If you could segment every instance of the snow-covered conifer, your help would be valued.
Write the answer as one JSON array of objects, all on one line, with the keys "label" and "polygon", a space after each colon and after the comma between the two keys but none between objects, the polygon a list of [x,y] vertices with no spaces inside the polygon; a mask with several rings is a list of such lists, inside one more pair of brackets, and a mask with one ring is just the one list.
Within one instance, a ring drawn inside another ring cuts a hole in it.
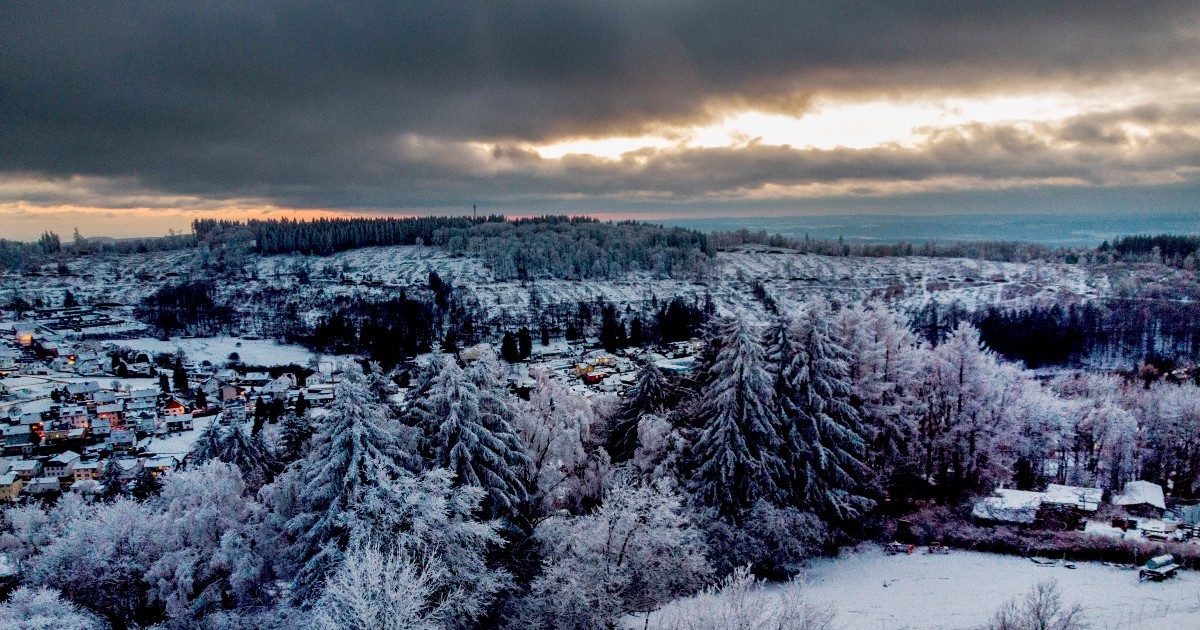
[{"label": "snow-covered conifer", "polygon": [[638,430],[639,422],[643,415],[650,414],[662,415],[676,397],[673,387],[660,370],[652,361],[648,361],[638,373],[636,381],[625,393],[620,412],[613,424],[608,437],[608,451],[613,461],[618,463],[630,460],[638,446]]},{"label": "snow-covered conifer", "polygon": [[694,446],[695,466],[690,485],[692,490],[703,504],[716,508],[724,514],[735,514],[759,500],[782,501],[786,493],[777,485],[784,468],[780,453],[781,444],[771,375],[768,371],[763,349],[750,325],[741,319],[729,319],[720,326],[717,342],[720,348],[714,359],[701,408],[702,431]]},{"label": "snow-covered conifer", "polygon": [[839,524],[846,524],[871,506],[865,495],[870,472],[864,463],[866,447],[858,414],[851,404],[851,387],[846,368],[846,352],[833,337],[828,306],[822,301],[817,301],[796,321],[794,331],[786,322],[777,322],[771,329],[770,349],[775,367],[777,406],[784,435],[790,502]]},{"label": "snow-covered conifer", "polygon": [[497,516],[510,516],[519,512],[528,500],[525,476],[529,463],[523,445],[513,429],[512,420],[518,412],[498,385],[488,366],[477,366],[465,371],[452,360],[442,359],[431,368],[435,373],[426,392],[410,409],[411,423],[422,431],[422,453],[432,467],[444,467],[455,473],[457,483],[482,488],[487,494],[484,513]]}]

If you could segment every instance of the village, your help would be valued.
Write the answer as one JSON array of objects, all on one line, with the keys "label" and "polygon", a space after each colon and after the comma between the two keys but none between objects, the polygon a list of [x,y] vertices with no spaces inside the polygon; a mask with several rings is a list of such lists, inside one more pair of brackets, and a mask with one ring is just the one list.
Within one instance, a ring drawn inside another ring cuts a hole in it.
[{"label": "village", "polygon": [[[307,409],[322,407],[333,399],[339,363],[310,355],[305,367],[296,365],[294,353],[260,353],[253,368],[242,362],[238,351],[261,340],[227,338],[198,348],[214,356],[181,350],[191,339],[162,343],[128,338],[139,330],[136,323],[113,318],[85,307],[39,309],[32,318],[20,319],[0,316],[0,431],[4,437],[0,461],[0,501],[12,501],[61,492],[102,493],[101,477],[110,458],[120,467],[119,481],[128,487],[141,474],[165,475],[182,466],[197,436],[213,421],[226,425],[248,424],[254,433],[288,413],[304,414]],[[653,350],[606,351],[598,340],[583,337],[534,345],[526,357],[514,363],[502,362],[511,392],[526,399],[540,376],[563,381],[585,396],[618,395],[633,383],[641,366],[651,361],[665,372],[680,374],[690,370],[700,340],[678,341]],[[499,349],[487,343],[459,350],[458,359],[468,364]],[[431,354],[416,358],[416,365],[428,360]]]},{"label": "village", "polygon": [[[9,501],[60,492],[97,493],[104,490],[100,480],[110,459],[119,467],[119,482],[128,486],[140,475],[165,475],[182,465],[199,433],[213,421],[226,425],[252,424],[255,433],[267,422],[274,423],[286,413],[303,414],[306,409],[323,406],[333,399],[336,377],[331,364],[315,364],[313,369],[278,366],[265,370],[237,368],[237,357],[195,361],[178,356],[131,350],[109,341],[84,338],[42,323],[5,321],[0,324],[0,428],[4,446],[0,456],[0,500]],[[128,327],[108,321],[105,326]]]}]

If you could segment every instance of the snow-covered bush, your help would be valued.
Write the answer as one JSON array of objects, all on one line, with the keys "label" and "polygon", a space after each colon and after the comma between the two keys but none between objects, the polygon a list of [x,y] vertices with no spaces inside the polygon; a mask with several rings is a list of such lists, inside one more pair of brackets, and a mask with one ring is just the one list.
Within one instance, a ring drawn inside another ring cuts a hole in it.
[{"label": "snow-covered bush", "polygon": [[430,630],[456,626],[456,620],[476,617],[479,611],[469,594],[455,586],[442,561],[435,555],[414,553],[404,546],[385,544],[376,540],[358,540],[346,550],[344,562],[327,578],[323,593],[312,609],[312,627],[316,630]]},{"label": "snow-covered bush", "polygon": [[31,588],[23,587],[13,592],[8,600],[0,605],[0,628],[11,630],[99,630],[106,626],[93,616],[81,611],[71,603],[61,598],[58,592],[44,587]]},{"label": "snow-covered bush", "polygon": [[999,610],[990,622],[980,630],[1082,630],[1088,627],[1085,621],[1082,607],[1077,604],[1069,606],[1063,602],[1055,581],[1051,580],[1037,584],[1023,596],[1012,599]]},{"label": "snow-covered bush", "polygon": [[696,597],[674,603],[664,608],[650,626],[662,630],[833,630],[835,614],[830,606],[811,601],[804,595],[802,586],[795,583],[771,593],[766,591],[762,582],[752,577],[748,567],[741,567],[715,586],[708,588]]}]

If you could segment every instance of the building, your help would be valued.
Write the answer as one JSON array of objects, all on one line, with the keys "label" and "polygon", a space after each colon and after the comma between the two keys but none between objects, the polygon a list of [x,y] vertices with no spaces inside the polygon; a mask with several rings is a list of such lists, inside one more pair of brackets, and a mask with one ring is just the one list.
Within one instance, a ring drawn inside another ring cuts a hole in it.
[{"label": "building", "polygon": [[1030,525],[1035,522],[1044,497],[1043,493],[1000,488],[991,496],[978,499],[972,509],[972,517],[979,522],[987,524],[999,524]]},{"label": "building", "polygon": [[1162,517],[1166,509],[1164,493],[1160,485],[1147,481],[1134,481],[1128,483],[1120,495],[1113,499],[1113,503],[1122,508],[1128,513],[1137,516],[1158,519]]},{"label": "building", "polygon": [[145,459],[142,464],[143,468],[151,470],[157,477],[175,471],[179,465],[179,461],[173,456],[165,455]]},{"label": "building", "polygon": [[66,387],[67,392],[74,400],[82,402],[92,400],[94,395],[102,390],[100,386],[95,380],[81,383],[69,383]]},{"label": "building", "polygon": [[59,409],[59,420],[76,428],[88,427],[88,413],[86,407],[81,405],[65,405]]},{"label": "building", "polygon": [[0,475],[0,500],[11,501],[16,499],[22,490],[24,485],[24,479],[12,472]]},{"label": "building", "polygon": [[9,472],[21,477],[24,481],[29,481],[38,477],[42,476],[43,466],[41,462],[36,460],[27,460],[23,459],[13,462]]},{"label": "building", "polygon": [[89,462],[78,462],[73,466],[72,477],[76,482],[86,480],[94,480],[99,478],[102,468],[102,463],[97,461],[91,461]]},{"label": "building", "polygon": [[71,451],[67,451],[52,458],[45,463],[43,475],[49,477],[65,477],[72,476],[74,465],[80,461],[80,455]]},{"label": "building", "polygon": [[24,487],[25,491],[31,494],[38,494],[60,490],[60,480],[56,477],[44,476],[33,479],[26,483]]},{"label": "building", "polygon": [[192,413],[166,416],[166,430],[169,432],[179,432],[192,430],[194,427],[194,417]]},{"label": "building", "polygon": [[121,424],[124,420],[125,409],[123,403],[118,402],[110,404],[104,404],[96,406],[96,414],[98,418],[106,420],[113,424],[117,425]]}]

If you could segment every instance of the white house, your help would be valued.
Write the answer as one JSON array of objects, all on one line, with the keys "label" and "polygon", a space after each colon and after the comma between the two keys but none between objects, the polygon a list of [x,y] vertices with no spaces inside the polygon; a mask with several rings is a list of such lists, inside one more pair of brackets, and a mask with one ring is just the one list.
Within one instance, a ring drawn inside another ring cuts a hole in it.
[{"label": "white house", "polygon": [[25,486],[25,491],[31,494],[38,494],[46,492],[57,491],[61,488],[58,477],[47,476],[43,476],[28,481]]},{"label": "white house", "polygon": [[45,463],[43,475],[47,477],[64,477],[72,475],[74,465],[80,461],[80,455],[71,451],[67,451],[52,458]]}]

